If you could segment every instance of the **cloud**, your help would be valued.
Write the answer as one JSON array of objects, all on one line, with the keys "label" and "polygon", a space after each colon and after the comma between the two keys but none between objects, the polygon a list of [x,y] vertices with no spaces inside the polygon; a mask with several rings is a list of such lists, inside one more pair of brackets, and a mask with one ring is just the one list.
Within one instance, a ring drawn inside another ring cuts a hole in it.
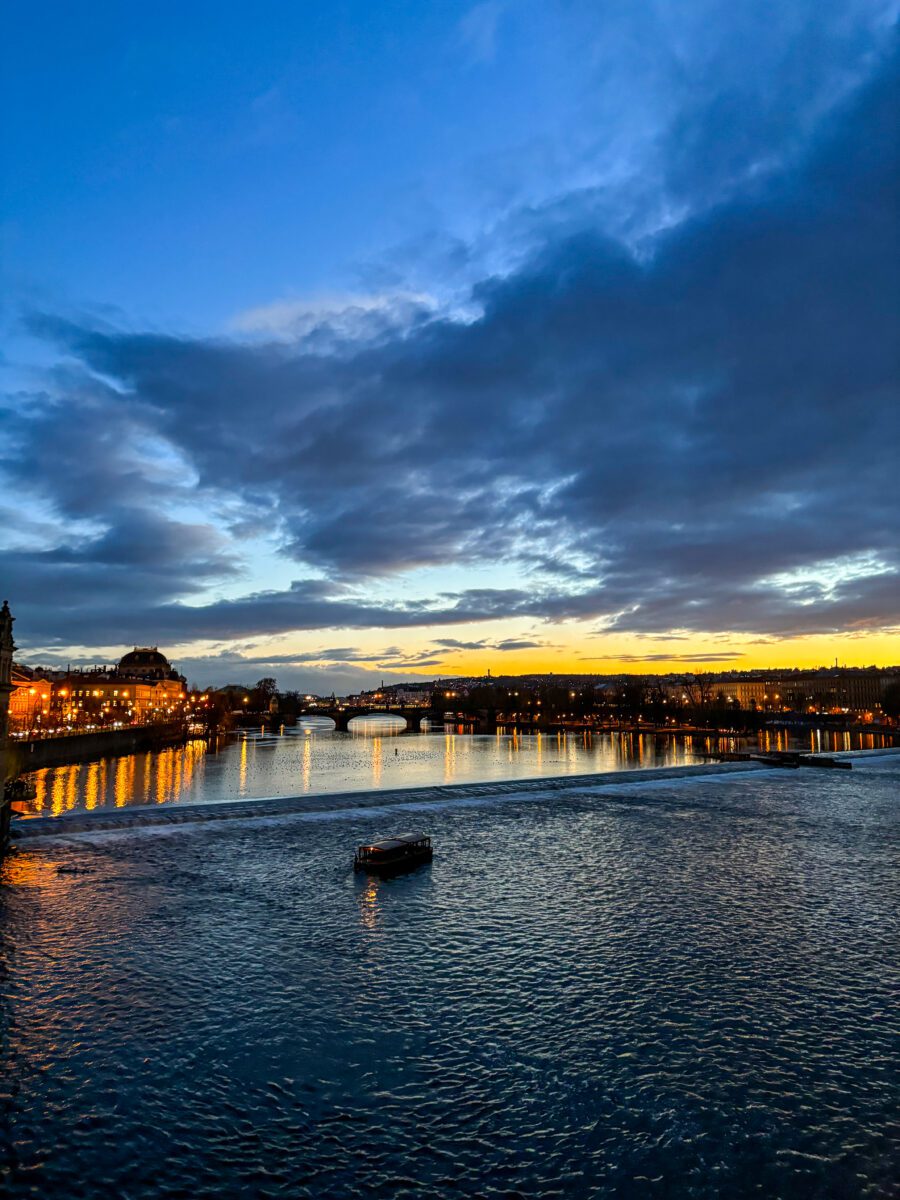
[{"label": "cloud", "polygon": [[505,6],[497,0],[484,0],[471,8],[459,22],[458,31],[460,42],[472,62],[480,64],[491,62],[496,54],[498,30]]},{"label": "cloud", "polygon": [[464,641],[453,638],[439,638],[435,640],[435,646],[446,648],[452,651],[471,650],[495,650],[503,652],[534,648],[546,648],[547,642],[536,640],[510,638],[497,641],[486,639],[474,641]]},{"label": "cloud", "polygon": [[[469,319],[423,311],[410,321],[344,328],[334,315],[292,326],[288,312],[271,317],[280,336],[258,340],[197,339],[32,313],[30,329],[63,351],[69,364],[48,377],[46,397],[14,398],[7,415],[10,450],[1,465],[16,487],[34,489],[59,516],[60,537],[16,551],[7,564],[15,595],[27,597],[30,636],[61,643],[206,638],[259,637],[293,630],[436,627],[518,617],[547,622],[592,621],[600,630],[643,634],[741,632],[775,637],[900,627],[900,502],[895,475],[900,432],[898,368],[896,57],[870,57],[871,80],[840,103],[813,105],[789,134],[753,135],[778,146],[777,164],[738,173],[723,160],[730,109],[703,104],[685,116],[693,140],[682,162],[670,148],[671,177],[695,178],[705,154],[728,180],[715,204],[692,209],[640,248],[609,234],[601,197],[574,193],[529,214],[532,247],[515,269],[485,277],[472,289]],[[290,586],[224,599],[214,593],[239,571],[242,523],[275,529],[297,579]],[[377,600],[403,572],[448,567],[502,568],[515,586],[467,586],[427,601],[413,600],[399,581],[392,601]],[[447,650],[527,649],[540,643],[515,638],[483,643],[463,636],[434,643]],[[78,521],[92,528],[73,539]]]},{"label": "cloud", "polygon": [[321,297],[314,299],[288,298],[243,311],[233,318],[231,326],[235,332],[262,335],[291,341],[304,340],[308,348],[314,347],[320,352],[337,349],[353,341],[371,342],[389,335],[396,335],[428,318],[435,311],[435,301],[426,294],[393,291],[374,294]]},{"label": "cloud", "polygon": [[435,640],[435,645],[457,651],[462,650],[480,650],[486,647],[486,640],[468,641],[464,641],[453,638],[439,638]]},{"label": "cloud", "polygon": [[187,678],[190,684],[201,688],[221,686],[228,682],[237,683],[249,687],[262,677],[275,677],[281,690],[291,690],[320,695],[328,695],[333,692],[343,695],[378,686],[383,680],[386,684],[403,682],[409,674],[401,669],[393,671],[351,665],[286,663],[278,656],[271,660],[263,656],[248,658],[228,653],[210,656],[192,655],[179,657],[175,665]]}]

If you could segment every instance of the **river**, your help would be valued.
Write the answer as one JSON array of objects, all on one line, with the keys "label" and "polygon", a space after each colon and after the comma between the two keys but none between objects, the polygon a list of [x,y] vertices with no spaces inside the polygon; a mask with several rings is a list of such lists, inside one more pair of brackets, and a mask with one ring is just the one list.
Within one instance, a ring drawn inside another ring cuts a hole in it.
[{"label": "river", "polygon": [[[251,730],[209,746],[200,739],[179,747],[42,770],[34,773],[36,796],[26,809],[33,816],[59,815],[65,812],[152,804],[215,803],[229,800],[533,778],[656,767],[673,767],[699,762],[717,744],[707,737],[619,733],[465,735],[433,732],[397,735],[403,723],[394,718],[377,716],[358,723],[354,733],[332,733],[319,719],[273,732]],[[763,749],[845,750],[876,747],[877,735],[828,733],[816,729],[799,740],[782,732],[761,734],[758,746]],[[721,739],[718,749],[746,749],[745,741]]]},{"label": "river", "polygon": [[[0,1187],[11,1200],[37,1195],[47,1200],[309,1197],[428,1200],[516,1197],[871,1198],[896,1194],[895,1127],[900,1011],[896,1003],[900,754],[855,758],[852,771],[784,771],[756,768],[572,783],[550,796],[533,785],[413,805],[386,791],[381,807],[26,839],[4,865],[0,901]],[[404,877],[382,881],[352,873],[352,848],[378,828],[417,826],[434,836],[435,862]]]}]

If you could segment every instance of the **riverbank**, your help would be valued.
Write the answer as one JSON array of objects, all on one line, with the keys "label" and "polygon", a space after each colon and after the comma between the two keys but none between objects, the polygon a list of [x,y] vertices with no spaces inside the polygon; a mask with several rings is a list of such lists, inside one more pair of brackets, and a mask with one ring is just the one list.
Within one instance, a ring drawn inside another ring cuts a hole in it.
[{"label": "riverbank", "polygon": [[187,727],[181,722],[176,723],[144,725],[40,738],[20,740],[11,744],[10,752],[14,757],[18,773],[29,773],[46,768],[87,762],[123,756],[137,752],[184,744],[188,737]]}]

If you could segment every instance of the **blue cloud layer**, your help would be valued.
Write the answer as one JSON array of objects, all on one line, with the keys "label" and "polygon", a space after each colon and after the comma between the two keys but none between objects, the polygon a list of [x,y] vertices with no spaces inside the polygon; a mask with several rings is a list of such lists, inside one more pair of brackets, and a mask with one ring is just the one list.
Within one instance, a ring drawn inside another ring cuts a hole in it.
[{"label": "blue cloud layer", "polygon": [[[666,158],[670,179],[694,187],[707,162],[719,199],[638,245],[611,235],[604,193],[580,190],[528,214],[529,250],[513,270],[483,278],[471,289],[466,320],[419,309],[354,337],[343,325],[273,342],[187,338],[32,312],[29,329],[67,356],[40,396],[16,397],[8,409],[5,471],[17,488],[35,488],[58,516],[61,534],[36,550],[26,542],[5,560],[9,590],[27,607],[30,638],[77,643],[129,641],[152,629],[160,640],[251,636],[303,629],[448,625],[487,618],[588,619],[622,632],[737,631],[773,635],[900,626],[898,331],[898,72],[894,52],[871,60],[868,81],[822,115],[807,104],[787,131],[790,91],[748,131],[729,97],[702,88]],[[369,584],[415,568],[507,563],[528,586],[467,588],[423,602],[367,600]],[[277,527],[298,581],[277,593],[258,587],[242,599],[197,604],[202,588],[237,575],[245,529]],[[779,150],[775,168],[747,170],[767,143]],[[204,508],[209,521],[183,519],[178,504]],[[729,147],[734,128],[754,149]]]}]

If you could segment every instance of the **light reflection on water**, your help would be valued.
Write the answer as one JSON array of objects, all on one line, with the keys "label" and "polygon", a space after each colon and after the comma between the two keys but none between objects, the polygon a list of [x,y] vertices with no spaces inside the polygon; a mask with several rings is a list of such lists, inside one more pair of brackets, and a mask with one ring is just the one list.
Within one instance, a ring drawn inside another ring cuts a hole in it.
[{"label": "light reflection on water", "polygon": [[[194,740],[180,747],[37,771],[34,775],[37,796],[28,804],[29,815],[58,815],[70,811],[145,804],[210,803],[239,799],[448,784],[685,765],[698,762],[713,749],[738,750],[748,746],[738,740],[656,734],[569,732],[526,734],[514,731],[485,735],[437,733],[395,736],[398,727],[389,719],[368,718],[346,733],[335,733],[319,720],[273,732],[253,729],[209,749],[204,741]],[[796,748],[824,751],[879,748],[885,741],[880,735],[813,731],[801,740],[780,729],[760,734],[759,747],[765,750]]]},{"label": "light reflection on water", "polygon": [[[456,793],[416,814],[436,840],[433,865],[389,881],[353,874],[352,847],[375,832],[407,821],[396,812],[308,813],[270,822],[233,821],[83,838],[77,845],[27,844],[4,863],[0,891],[0,1191],[11,1200],[161,1200],[241,1197],[351,1200],[666,1197],[702,1200],[869,1198],[896,1195],[891,1150],[900,1039],[896,1000],[897,814],[900,756],[882,756],[845,771],[770,771],[615,782],[599,794],[574,787],[547,798],[508,795],[469,806]],[[247,746],[248,777],[277,747]],[[387,776],[396,738],[380,746]],[[556,736],[542,739],[545,761],[555,753]],[[458,759],[469,743],[452,739]]]}]

